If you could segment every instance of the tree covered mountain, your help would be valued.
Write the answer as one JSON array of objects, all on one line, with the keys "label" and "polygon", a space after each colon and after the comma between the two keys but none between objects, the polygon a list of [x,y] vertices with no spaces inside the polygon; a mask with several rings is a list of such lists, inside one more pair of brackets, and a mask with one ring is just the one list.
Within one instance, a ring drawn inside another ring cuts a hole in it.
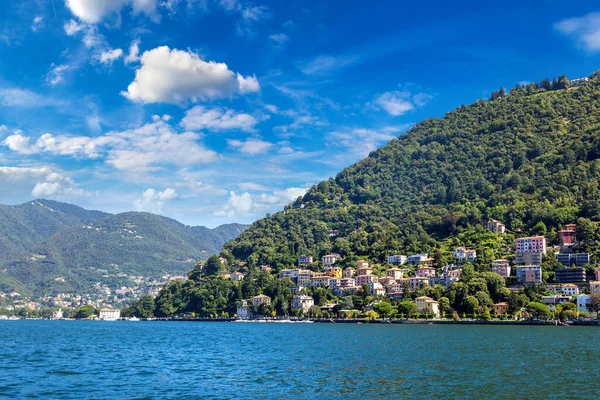
[{"label": "tree covered mountain", "polygon": [[0,206],[0,243],[4,251],[0,263],[0,291],[19,290],[39,295],[57,292],[82,292],[95,282],[110,280],[113,285],[120,285],[118,274],[149,276],[167,274],[181,274],[191,269],[196,262],[220,251],[224,243],[241,233],[247,226],[236,224],[223,225],[214,229],[187,226],[168,218],[148,213],[132,212],[113,215],[96,211],[89,211],[72,205],[44,200],[37,200],[18,206]]},{"label": "tree covered mountain", "polygon": [[281,267],[294,264],[298,255],[307,254],[318,257],[333,250],[355,261],[360,256],[383,262],[386,255],[424,252],[435,253],[438,261],[448,255],[452,244],[477,246],[481,269],[489,268],[492,258],[506,256],[508,240],[504,241],[483,229],[483,222],[491,218],[503,220],[511,232],[509,236],[542,233],[552,241],[561,225],[579,222],[580,234],[588,237],[586,245],[596,261],[599,255],[597,225],[600,220],[600,80],[597,72],[589,80],[576,87],[570,87],[566,78],[537,85],[518,86],[507,93],[502,89],[494,94],[492,99],[458,107],[441,118],[427,119],[359,162],[343,170],[333,179],[321,182],[283,211],[256,222],[240,236],[225,245],[224,254],[248,261],[250,266],[263,263]]}]

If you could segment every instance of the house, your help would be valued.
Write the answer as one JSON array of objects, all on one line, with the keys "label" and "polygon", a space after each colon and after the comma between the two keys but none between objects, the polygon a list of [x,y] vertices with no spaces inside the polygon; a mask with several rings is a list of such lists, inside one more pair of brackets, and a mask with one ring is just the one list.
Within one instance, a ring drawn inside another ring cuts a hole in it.
[{"label": "house", "polygon": [[300,270],[298,274],[297,281],[297,285],[300,286],[308,286],[310,285],[313,274],[313,272],[309,270]]},{"label": "house", "polygon": [[262,265],[258,268],[260,268],[260,270],[265,272],[269,272],[273,269],[270,266],[266,265]]},{"label": "house", "polygon": [[368,274],[370,275],[357,275],[355,278],[355,284],[358,286],[368,285],[372,283],[378,282],[378,278],[376,275],[372,275]]},{"label": "house", "polygon": [[493,219],[487,222],[487,229],[492,232],[500,234],[505,234],[506,230],[505,224],[497,220]]},{"label": "house", "polygon": [[116,309],[102,308],[100,311],[99,315],[99,319],[101,320],[110,321],[115,321],[119,319],[120,317],[120,310]]},{"label": "house", "polygon": [[307,265],[313,263],[313,257],[311,256],[302,255],[298,257],[298,264],[299,266],[303,265]]},{"label": "house", "polygon": [[392,277],[386,275],[385,277],[380,277],[378,278],[378,282],[385,286],[396,282],[396,281],[397,280]]},{"label": "house", "polygon": [[310,286],[315,287],[328,287],[330,286],[330,282],[332,278],[328,275],[324,274],[317,274],[312,276]]},{"label": "house", "polygon": [[395,280],[401,279],[403,278],[405,269],[395,268],[391,268],[386,271],[386,276],[390,277]]},{"label": "house", "polygon": [[280,269],[278,276],[280,279],[287,278],[291,278],[292,270],[290,269],[282,269],[281,271]]},{"label": "house", "polygon": [[476,250],[473,250],[467,249],[463,247],[457,247],[454,252],[454,256],[460,263],[467,262],[475,263],[477,259]]},{"label": "house", "polygon": [[56,310],[58,311],[53,312],[51,319],[54,320],[62,320],[63,318],[63,314],[62,309]]},{"label": "house", "polygon": [[245,276],[246,275],[240,272],[234,272],[230,274],[229,279],[233,281],[242,281],[244,278]]},{"label": "house", "polygon": [[546,240],[544,236],[535,236],[531,237],[527,237],[516,239],[516,251],[515,264],[524,264],[539,265],[542,261],[542,255],[546,254],[547,251],[546,246]]},{"label": "house", "polygon": [[432,314],[436,317],[440,317],[439,303],[433,299],[426,296],[422,296],[415,299],[414,302],[417,307],[419,313],[424,314]]},{"label": "house", "polygon": [[447,265],[442,268],[442,273],[439,279],[439,283],[445,286],[445,287],[449,287],[452,283],[459,281],[462,274],[462,268],[452,264],[453,265]]},{"label": "house", "polygon": [[424,277],[428,278],[437,276],[436,275],[436,269],[432,267],[419,267],[416,271],[416,277]]},{"label": "house", "polygon": [[259,307],[264,304],[265,305],[269,305],[271,302],[271,298],[268,296],[261,294],[260,295],[254,296],[252,299],[253,304],[254,312],[257,312]]},{"label": "house", "polygon": [[337,287],[333,290],[333,294],[337,296],[341,296],[354,295],[359,293],[362,291],[362,287],[358,286],[350,286],[348,287]]},{"label": "house", "polygon": [[408,256],[407,260],[407,264],[416,266],[422,263],[429,258],[427,253],[422,253],[424,254],[419,254]]},{"label": "house", "polygon": [[405,255],[392,255],[387,257],[387,263],[392,264],[398,265],[402,265],[407,263],[408,257]]},{"label": "house", "polygon": [[292,300],[292,304],[291,305],[292,309],[301,309],[303,313],[303,314],[307,314],[310,307],[314,305],[314,300],[311,296],[303,295],[295,295]]},{"label": "house", "polygon": [[579,312],[589,312],[589,311],[587,307],[589,302],[590,296],[586,294],[582,294],[577,296],[577,307]]},{"label": "house", "polygon": [[342,275],[342,270],[340,267],[334,266],[327,266],[325,269],[326,274],[330,276],[331,277],[338,278],[342,278],[343,274]]},{"label": "house", "polygon": [[323,265],[328,266],[335,264],[336,261],[341,258],[341,255],[336,253],[331,253],[333,254],[329,254],[322,257],[322,261]]},{"label": "house", "polygon": [[562,294],[570,296],[578,296],[579,294],[579,287],[576,285],[571,283],[568,283],[560,285],[560,290]]},{"label": "house", "polygon": [[515,268],[516,270],[517,281],[523,284],[538,285],[542,283],[542,273],[540,265],[527,265],[525,266],[518,266]]},{"label": "house", "polygon": [[388,294],[391,293],[399,293],[403,294],[404,292],[404,282],[398,282],[391,284],[387,285],[387,290]]},{"label": "house", "polygon": [[568,302],[572,299],[571,298],[570,296],[560,295],[556,294],[558,295],[541,296],[541,300],[543,304],[546,304],[553,312],[554,310],[556,305]]},{"label": "house", "polygon": [[590,293],[600,293],[600,281],[591,281],[589,282],[590,288]]},{"label": "house", "polygon": [[554,272],[555,272],[555,278],[557,282],[561,283],[586,282],[586,275],[584,267],[575,267],[573,268],[556,268]]},{"label": "house", "polygon": [[362,266],[358,268],[357,267],[356,274],[358,276],[367,275],[371,275],[372,271],[372,268],[369,267],[367,263],[367,266]]},{"label": "house", "polygon": [[369,268],[369,262],[365,260],[360,260],[358,261],[357,262],[357,269],[364,268]]},{"label": "house", "polygon": [[561,230],[557,233],[557,237],[559,241],[559,244],[562,248],[571,246],[575,243],[576,239],[576,224],[567,224],[563,230]]},{"label": "house", "polygon": [[557,253],[557,261],[562,264],[569,267],[573,265],[579,266],[590,265],[590,257],[589,253]]},{"label": "house", "polygon": [[494,314],[497,315],[503,315],[507,314],[508,310],[508,303],[504,302],[502,302],[494,304]]},{"label": "house", "polygon": [[411,291],[415,291],[423,286],[428,286],[429,284],[429,278],[425,277],[412,277],[408,279],[409,285],[409,287]]},{"label": "house", "polygon": [[583,78],[578,78],[570,80],[570,86],[574,87],[577,86],[581,85],[583,83],[588,81],[590,79],[586,77],[581,77]]},{"label": "house", "polygon": [[252,312],[251,314],[250,308],[248,304],[248,300],[242,300],[240,304],[237,306],[236,315],[237,313],[237,318],[242,319],[247,319],[252,317]]},{"label": "house", "polygon": [[375,282],[368,286],[370,287],[372,297],[373,296],[385,296],[386,292],[385,288],[380,283],[376,282]]},{"label": "house", "polygon": [[356,286],[356,283],[354,278],[342,278],[338,281],[340,282],[339,286],[342,287],[351,287]]},{"label": "house", "polygon": [[386,295],[390,298],[397,301],[401,301],[403,299],[404,295],[403,293],[397,292],[390,292]]},{"label": "house", "polygon": [[498,259],[493,261],[492,266],[492,270],[495,274],[496,273],[506,279],[510,275],[511,271],[511,268],[508,260],[504,259]]},{"label": "house", "polygon": [[355,276],[356,275],[356,271],[354,268],[350,267],[349,267],[345,269],[344,268],[342,276],[345,278],[351,278]]}]

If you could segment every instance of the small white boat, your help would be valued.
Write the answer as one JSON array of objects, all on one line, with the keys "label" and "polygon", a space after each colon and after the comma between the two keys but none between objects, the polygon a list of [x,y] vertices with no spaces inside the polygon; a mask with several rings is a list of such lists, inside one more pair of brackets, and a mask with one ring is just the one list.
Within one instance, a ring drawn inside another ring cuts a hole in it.
[{"label": "small white boat", "polygon": [[128,318],[127,321],[131,321],[135,322],[140,321],[140,319],[134,316],[135,317]]}]

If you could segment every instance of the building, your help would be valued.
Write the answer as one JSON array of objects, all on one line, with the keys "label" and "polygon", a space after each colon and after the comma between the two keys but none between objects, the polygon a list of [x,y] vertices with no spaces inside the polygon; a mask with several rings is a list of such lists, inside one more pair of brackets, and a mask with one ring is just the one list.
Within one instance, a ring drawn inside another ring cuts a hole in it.
[{"label": "building", "polygon": [[391,268],[386,271],[386,276],[393,278],[395,280],[402,279],[404,275],[404,269],[396,268]]},{"label": "building", "polygon": [[409,287],[411,291],[415,291],[423,286],[428,286],[429,284],[429,278],[425,277],[411,277],[408,279],[409,285]]},{"label": "building", "polygon": [[312,276],[310,286],[317,287],[328,287],[330,286],[330,282],[332,278],[329,275],[325,274],[317,274],[319,275],[314,275]]},{"label": "building", "polygon": [[242,319],[247,319],[252,317],[252,312],[251,314],[250,308],[248,304],[248,300],[242,300],[240,304],[237,306],[236,315],[237,313],[237,318]]},{"label": "building", "polygon": [[578,296],[579,294],[579,287],[576,285],[571,283],[567,283],[559,286],[560,290],[561,293],[565,295],[572,296]]},{"label": "building", "polygon": [[349,267],[345,269],[344,268],[342,276],[345,278],[351,278],[355,276],[356,275],[356,271],[354,268],[350,267]]},{"label": "building", "polygon": [[557,282],[562,283],[585,282],[586,278],[585,269],[581,267],[576,267],[572,268],[559,268],[555,269],[555,278]]},{"label": "building", "polygon": [[313,263],[313,257],[311,256],[302,255],[298,257],[298,264],[299,266],[303,265],[307,265]]},{"label": "building", "polygon": [[495,315],[503,315],[507,314],[508,310],[508,303],[505,302],[502,302],[494,304],[494,310],[493,310]]},{"label": "building", "polygon": [[371,275],[372,273],[372,268],[368,266],[368,263],[366,266],[362,266],[358,268],[357,267],[356,274],[357,276],[366,275]]},{"label": "building", "polygon": [[244,278],[245,276],[246,275],[240,272],[234,272],[230,274],[229,279],[233,281],[242,281]]},{"label": "building", "polygon": [[578,86],[585,82],[586,82],[590,79],[586,77],[581,77],[583,78],[578,78],[570,80],[570,86]]},{"label": "building", "polygon": [[436,317],[440,317],[439,303],[433,299],[426,296],[422,296],[415,299],[414,302],[417,307],[419,313],[424,314],[432,314]]},{"label": "building", "polygon": [[516,239],[516,252],[531,253],[539,253],[546,254],[546,240],[544,236],[534,236],[532,237],[527,237]]},{"label": "building", "polygon": [[375,282],[368,286],[370,287],[372,297],[373,296],[385,296],[386,292],[386,289],[380,283],[376,282]]},{"label": "building", "polygon": [[99,319],[101,320],[110,321],[115,321],[119,319],[120,317],[120,310],[116,309],[102,308],[100,311],[99,315]]},{"label": "building", "polygon": [[557,233],[557,237],[559,241],[560,247],[566,247],[571,246],[575,243],[576,239],[576,224],[567,224],[565,228]]},{"label": "building", "polygon": [[467,249],[463,247],[457,247],[454,252],[454,256],[460,263],[467,262],[475,263],[477,259],[476,250],[473,250]]},{"label": "building", "polygon": [[53,312],[51,319],[54,320],[59,320],[63,319],[63,314],[62,309],[56,310],[58,311]]},{"label": "building", "polygon": [[542,273],[540,265],[527,265],[525,266],[518,266],[514,269],[516,269],[516,274],[518,282],[524,284],[537,285],[542,283]]},{"label": "building", "polygon": [[265,305],[270,305],[271,301],[271,297],[262,294],[252,297],[254,312],[257,312],[259,307],[264,304]]},{"label": "building", "polygon": [[265,272],[269,272],[273,269],[270,266],[266,265],[261,265],[260,268],[260,270]]},{"label": "building", "polygon": [[292,309],[301,309],[303,313],[303,314],[307,314],[310,308],[310,307],[314,305],[314,300],[311,296],[303,295],[295,295],[292,300],[292,304],[291,305]]},{"label": "building", "polygon": [[392,255],[387,257],[387,263],[391,264],[402,265],[407,263],[408,257],[405,255]]},{"label": "building", "polygon": [[407,264],[416,266],[424,262],[429,258],[427,253],[422,253],[424,254],[420,254],[412,255],[407,257]]},{"label": "building", "polygon": [[419,267],[416,271],[416,277],[428,277],[426,278],[435,277],[436,275],[436,269],[432,267]]},{"label": "building", "polygon": [[558,253],[557,257],[557,261],[562,264],[569,267],[574,265],[579,266],[590,265],[590,257],[589,253]]},{"label": "building", "polygon": [[600,281],[600,268],[597,268],[595,271],[595,279],[596,281]]},{"label": "building", "polygon": [[300,270],[298,274],[297,281],[297,285],[299,286],[303,286],[305,287],[310,285],[313,274],[313,272],[309,270]]},{"label": "building", "polygon": [[360,260],[358,261],[357,262],[357,269],[363,268],[364,267],[369,268],[370,265],[368,261],[364,260]]},{"label": "building", "polygon": [[591,281],[589,282],[590,288],[590,293],[600,293],[600,281]]},{"label": "building", "polygon": [[554,310],[555,306],[559,304],[568,302],[572,299],[571,298],[570,296],[560,295],[556,294],[558,295],[542,296],[541,295],[541,300],[543,304],[545,304],[550,307],[551,310]]},{"label": "building", "polygon": [[373,283],[378,282],[378,277],[375,275],[368,274],[370,275],[357,275],[355,278],[355,284],[358,286],[368,285]]},{"label": "building", "polygon": [[287,278],[291,278],[292,270],[290,269],[282,269],[281,271],[280,269],[278,276],[280,279]]},{"label": "building", "polygon": [[330,265],[330,266],[325,267],[325,273],[331,277],[338,278],[342,278],[343,274],[342,269],[339,267]]},{"label": "building", "polygon": [[506,279],[510,275],[511,271],[511,268],[508,260],[504,259],[498,259],[493,261],[492,266],[492,270],[495,274],[496,273]]},{"label": "building", "polygon": [[583,294],[577,296],[577,307],[579,312],[589,312],[587,306],[589,302],[590,296],[585,294]]},{"label": "building", "polygon": [[324,266],[330,266],[334,264],[335,264],[336,261],[341,258],[340,254],[334,253],[330,254],[329,254],[322,257],[322,262]]},{"label": "building", "polygon": [[497,220],[491,219],[493,220],[488,221],[487,225],[487,229],[492,232],[500,234],[505,234],[506,230],[505,224]]}]

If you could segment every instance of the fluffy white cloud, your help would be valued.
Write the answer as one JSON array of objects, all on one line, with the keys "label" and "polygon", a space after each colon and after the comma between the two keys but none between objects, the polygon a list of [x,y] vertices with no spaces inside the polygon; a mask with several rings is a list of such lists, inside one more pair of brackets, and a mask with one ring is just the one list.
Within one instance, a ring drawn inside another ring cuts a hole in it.
[{"label": "fluffy white cloud", "polygon": [[233,147],[237,149],[242,153],[253,155],[265,153],[274,145],[272,143],[252,138],[250,138],[245,141],[237,140],[227,140],[229,146]]},{"label": "fluffy white cloud", "polygon": [[133,41],[132,42],[129,49],[129,53],[124,59],[125,64],[128,64],[133,63],[139,61],[139,47],[140,41],[141,40],[137,39]]},{"label": "fluffy white cloud", "polygon": [[6,167],[0,167],[0,192],[5,190],[8,192],[25,192],[35,197],[55,197],[63,195],[68,196],[87,196],[88,193],[78,188],[77,184],[70,178],[56,172],[52,168],[46,167]]},{"label": "fluffy white cloud", "polygon": [[229,130],[240,130],[248,132],[255,131],[254,126],[259,122],[256,118],[249,114],[242,113],[238,113],[232,110],[215,107],[210,109],[202,106],[195,106],[186,112],[184,117],[181,122],[181,126],[188,130],[199,130],[206,129],[218,131]]},{"label": "fluffy white cloud", "polygon": [[180,103],[188,101],[207,100],[228,97],[238,92],[243,94],[258,91],[260,87],[255,77],[244,77],[231,71],[225,63],[219,63],[212,61],[206,62],[193,52],[174,49],[172,50],[166,46],[162,46],[143,53],[140,59],[141,65],[136,71],[135,80],[128,86],[128,90],[122,93],[125,97],[132,101],[144,103]]},{"label": "fluffy white cloud", "polygon": [[594,52],[600,51],[600,13],[595,12],[579,17],[566,19],[554,24],[554,28],[561,33],[570,37],[586,50]]},{"label": "fluffy white cloud", "polygon": [[66,5],[74,15],[84,22],[95,24],[100,22],[107,17],[120,13],[121,9],[126,6],[131,6],[134,14],[138,14],[143,13],[151,17],[156,18],[156,7],[159,0],[66,0]]},{"label": "fluffy white cloud", "polygon": [[43,26],[43,17],[41,16],[37,16],[35,17],[34,18],[31,27],[32,31],[35,32],[42,28]]},{"label": "fluffy white cloud", "polygon": [[165,189],[162,193],[152,188],[149,188],[142,193],[141,197],[134,201],[133,205],[136,211],[143,211],[155,213],[159,213],[162,212],[165,202],[171,201],[177,199],[178,195],[174,189],[170,188]]},{"label": "fluffy white cloud", "polygon": [[298,197],[304,195],[308,189],[304,188],[297,188],[294,187],[281,190],[274,190],[271,194],[265,193],[257,195],[251,195],[248,191],[238,195],[235,191],[231,191],[227,204],[220,210],[214,213],[215,216],[224,217],[255,217],[263,214],[269,211],[273,211],[277,208],[288,204],[293,201]]},{"label": "fluffy white cloud", "polygon": [[49,84],[53,86],[58,84],[64,82],[64,73],[69,69],[69,65],[58,65],[52,64],[51,69],[46,76],[46,80]]},{"label": "fluffy white cloud", "polygon": [[390,116],[400,116],[408,112],[413,110],[417,107],[421,107],[428,103],[434,96],[421,92],[413,95],[407,91],[390,91],[374,96],[373,105],[377,108],[381,108],[387,112]]},{"label": "fluffy white cloud", "polygon": [[154,122],[144,125],[138,128],[122,131],[114,131],[102,136],[95,137],[63,135],[54,136],[48,133],[44,134],[33,144],[29,138],[19,133],[10,136],[4,140],[3,144],[12,150],[22,154],[49,153],[56,155],[65,155],[80,158],[105,158],[107,163],[117,169],[129,172],[142,172],[159,169],[162,164],[176,165],[180,166],[207,163],[216,160],[216,152],[206,149],[198,142],[202,136],[193,132],[185,132],[179,133],[162,118]]},{"label": "fluffy white cloud", "polygon": [[118,48],[116,49],[108,49],[104,51],[101,52],[99,56],[99,61],[104,64],[111,64],[118,59],[123,55],[123,53],[122,49]]}]

